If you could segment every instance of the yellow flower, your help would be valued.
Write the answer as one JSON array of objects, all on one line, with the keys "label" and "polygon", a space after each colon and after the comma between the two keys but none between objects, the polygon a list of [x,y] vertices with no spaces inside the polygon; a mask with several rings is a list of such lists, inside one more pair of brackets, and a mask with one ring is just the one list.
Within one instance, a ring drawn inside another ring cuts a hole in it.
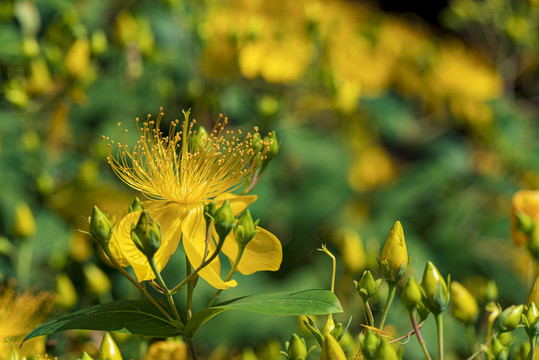
[{"label": "yellow flower", "polygon": [[[228,198],[234,215],[238,215],[246,209],[249,204],[256,200],[256,196],[239,196],[230,192],[245,185],[264,159],[269,144],[256,148],[252,146],[253,133],[243,133],[223,130],[228,120],[221,117],[212,131],[204,136],[198,136],[193,129],[194,121],[188,122],[189,113],[184,112],[185,120],[181,126],[177,119],[171,123],[168,136],[163,135],[159,128],[163,113],[161,112],[155,122],[150,117],[142,123],[137,119],[140,139],[132,149],[123,140],[116,144],[108,138],[104,138],[108,146],[110,165],[120,179],[133,188],[142,192],[149,199],[143,206],[153,219],[159,222],[163,233],[161,246],[154,256],[158,271],[162,270],[176,250],[181,239],[188,258],[192,266],[196,268],[216,249],[215,241],[210,241],[206,250],[206,225],[204,217],[204,206],[214,200],[218,207]],[[111,251],[122,266],[132,266],[139,282],[156,278],[145,256],[137,248],[131,239],[131,224],[136,224],[142,211],[134,211],[125,216],[115,227],[110,243]],[[278,269],[282,259],[281,243],[273,234],[257,226],[259,231],[247,246],[237,269],[241,274],[251,274],[257,271]],[[236,285],[235,281],[224,282],[220,276],[220,264],[217,258],[198,273],[214,288],[224,289]],[[222,250],[232,262],[239,249],[231,233],[225,240]],[[111,154],[115,146],[118,150],[115,157]]]},{"label": "yellow flower", "polygon": [[[18,352],[20,356],[27,356],[39,354],[43,355],[45,351],[45,337],[40,337],[27,341],[20,347],[22,341],[27,334],[47,317],[52,307],[54,299],[52,294],[47,292],[27,292],[18,294],[13,283],[8,283],[7,286],[0,286],[0,360],[9,359],[13,347]],[[8,339],[13,339],[12,347]]]}]

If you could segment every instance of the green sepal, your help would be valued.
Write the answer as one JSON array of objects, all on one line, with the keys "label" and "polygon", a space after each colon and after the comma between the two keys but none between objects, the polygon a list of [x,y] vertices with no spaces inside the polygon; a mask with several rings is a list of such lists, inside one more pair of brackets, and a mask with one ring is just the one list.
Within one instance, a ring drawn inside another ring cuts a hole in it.
[{"label": "green sepal", "polygon": [[311,333],[315,339],[316,339],[320,346],[324,345],[323,344],[324,338],[321,331],[317,328],[315,324],[312,320],[311,318],[307,317],[307,321],[304,320],[303,323]]}]

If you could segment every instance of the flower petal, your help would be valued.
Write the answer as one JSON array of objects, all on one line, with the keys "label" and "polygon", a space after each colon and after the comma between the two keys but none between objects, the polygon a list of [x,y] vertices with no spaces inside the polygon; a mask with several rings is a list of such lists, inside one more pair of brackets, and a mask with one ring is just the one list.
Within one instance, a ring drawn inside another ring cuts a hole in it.
[{"label": "flower petal", "polygon": [[[282,261],[282,247],[280,242],[275,235],[260,227],[256,227],[259,231],[247,245],[245,249],[237,269],[241,274],[248,275],[258,271],[274,271],[278,270]],[[232,234],[227,237],[223,247],[223,251],[229,258],[233,264],[237,254],[238,246]]]},{"label": "flower petal", "polygon": [[257,195],[238,195],[231,193],[227,193],[217,196],[214,200],[218,208],[223,204],[225,200],[229,200],[233,214],[236,216],[241,213],[252,203],[257,200]]},{"label": "flower petal", "polygon": [[[204,205],[191,206],[182,224],[182,235],[183,245],[188,258],[194,269],[198,268],[203,261],[205,249],[206,227],[204,216]],[[225,282],[220,278],[220,266],[219,257],[216,257],[211,263],[199,272],[200,276],[212,286],[218,289],[225,289],[236,286],[236,280]],[[211,240],[208,249],[208,258],[212,254],[216,247]]]},{"label": "flower petal", "polygon": [[[138,281],[153,280],[155,276],[145,256],[136,246],[131,238],[131,225],[137,223],[142,211],[136,211],[126,215],[115,227],[110,243],[110,247],[113,254],[122,266],[132,265]],[[177,248],[181,237],[181,223],[187,211],[185,207],[176,203],[169,203],[162,206],[147,210],[152,218],[160,224],[162,232],[162,238],[161,245],[154,257],[158,271],[161,271]]]}]

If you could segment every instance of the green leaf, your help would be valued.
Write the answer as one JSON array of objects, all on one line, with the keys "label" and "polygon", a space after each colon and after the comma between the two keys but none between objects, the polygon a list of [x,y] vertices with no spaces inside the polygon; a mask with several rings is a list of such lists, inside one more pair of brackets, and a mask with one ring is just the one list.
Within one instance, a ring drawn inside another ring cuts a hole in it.
[{"label": "green leaf", "polygon": [[223,312],[228,309],[222,308],[217,308],[213,307],[211,308],[207,308],[200,311],[194,314],[193,316],[187,323],[184,330],[184,337],[193,337],[198,329],[206,322],[215,316]]},{"label": "green leaf", "polygon": [[312,290],[281,292],[267,294],[247,296],[229,300],[213,306],[215,308],[220,308],[240,310],[255,312],[270,315],[323,315],[333,313],[342,312],[343,310],[338,299],[331,291],[316,289],[310,289]]},{"label": "green leaf", "polygon": [[229,300],[198,312],[187,323],[184,332],[185,337],[192,337],[203,324],[215,316],[227,310],[240,310],[253,312],[270,315],[322,315],[339,312],[343,311],[338,299],[331,291],[325,290],[313,289],[309,290],[288,292],[280,292],[268,294],[246,296]]},{"label": "green leaf", "polygon": [[94,306],[65,315],[41,325],[27,335],[24,341],[42,335],[48,335],[67,330],[76,329],[101,330],[101,331],[122,332],[138,335],[160,337],[168,337],[181,335],[180,329],[171,324],[165,316],[148,300],[121,300]]}]

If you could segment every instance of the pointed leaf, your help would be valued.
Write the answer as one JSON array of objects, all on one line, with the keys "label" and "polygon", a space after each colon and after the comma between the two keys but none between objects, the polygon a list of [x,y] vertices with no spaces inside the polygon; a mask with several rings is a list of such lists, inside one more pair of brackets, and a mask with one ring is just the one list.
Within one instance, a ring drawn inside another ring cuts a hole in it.
[{"label": "pointed leaf", "polygon": [[312,290],[281,292],[267,294],[247,296],[229,300],[213,306],[215,308],[220,308],[240,310],[255,312],[270,315],[321,315],[342,312],[343,310],[338,299],[331,291],[316,289],[310,289]]},{"label": "pointed leaf", "polygon": [[229,300],[205,309],[195,314],[186,325],[184,332],[185,337],[192,337],[201,326],[213,317],[227,310],[240,310],[253,312],[270,315],[322,315],[339,312],[343,311],[341,306],[337,298],[331,291],[314,289],[312,290],[286,292],[282,292],[267,294],[246,296]]},{"label": "pointed leaf", "polygon": [[82,329],[129,333],[137,335],[161,337],[177,336],[181,334],[180,330],[168,321],[166,317],[148,300],[121,300],[94,306],[65,315],[50,321],[38,327],[25,337],[25,341],[32,338],[43,335],[50,335],[61,331],[73,329]]}]

